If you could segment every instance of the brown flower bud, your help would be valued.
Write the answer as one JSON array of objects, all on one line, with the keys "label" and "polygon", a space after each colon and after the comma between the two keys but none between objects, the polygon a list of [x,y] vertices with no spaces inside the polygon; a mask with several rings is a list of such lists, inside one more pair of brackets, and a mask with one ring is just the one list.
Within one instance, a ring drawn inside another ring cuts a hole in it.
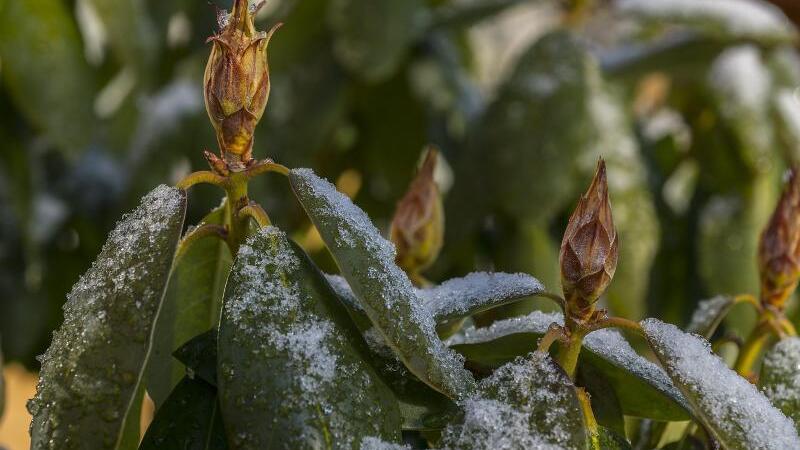
[{"label": "brown flower bud", "polygon": [[761,235],[758,250],[758,260],[761,282],[761,294],[762,302],[782,309],[788,298],[796,288],[800,274],[800,179],[796,168],[792,168],[781,197],[771,218]]},{"label": "brown flower bud", "polygon": [[561,271],[562,287],[569,311],[580,318],[585,317],[592,312],[594,303],[605,291],[615,273],[618,256],[618,240],[609,200],[605,162],[600,158],[593,181],[585,194],[581,197],[575,210],[571,216],[563,237],[559,256]]},{"label": "brown flower bud", "polygon": [[436,149],[430,148],[416,177],[411,183],[407,192],[398,204],[391,225],[390,236],[397,249],[396,261],[399,266],[413,276],[431,265],[436,259],[442,247],[444,231],[444,218],[442,200],[438,187],[433,178],[438,156]]},{"label": "brown flower bud", "polygon": [[272,34],[281,24],[276,25],[267,33],[255,30],[253,15],[246,0],[235,0],[231,14],[220,19],[220,33],[208,39],[213,45],[206,69],[204,80],[204,94],[207,111],[216,132],[222,158],[231,171],[240,171],[252,161],[253,135],[257,124],[260,120],[266,107],[270,89],[270,83],[267,56],[267,47]]}]

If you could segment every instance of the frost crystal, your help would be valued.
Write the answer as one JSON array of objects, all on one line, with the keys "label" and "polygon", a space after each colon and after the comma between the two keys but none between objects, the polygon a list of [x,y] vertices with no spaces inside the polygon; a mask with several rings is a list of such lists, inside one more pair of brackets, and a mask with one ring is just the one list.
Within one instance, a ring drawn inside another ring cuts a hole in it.
[{"label": "frost crystal", "polygon": [[474,326],[465,329],[461,332],[451,337],[447,342],[449,346],[465,344],[475,344],[487,342],[508,335],[518,333],[527,333],[544,334],[547,330],[550,324],[555,323],[563,325],[563,316],[559,313],[546,313],[539,311],[535,311],[528,315],[497,321],[487,327],[475,328]]},{"label": "frost crystal", "polygon": [[709,343],[700,337],[683,332],[673,325],[664,323],[656,319],[647,319],[640,323],[652,347],[675,383],[684,393],[699,417],[725,448],[776,449],[800,448],[800,440],[792,422],[772,405],[754,386],[727,367],[725,363],[711,351]]},{"label": "frost crystal", "polygon": [[450,425],[444,430],[442,440],[444,449],[450,450],[541,449],[539,450],[585,448],[583,418],[572,383],[566,376],[550,359],[549,355],[536,352],[525,358],[520,358],[497,369],[491,376],[480,383],[478,393],[460,402],[464,412],[463,421],[456,425]]}]

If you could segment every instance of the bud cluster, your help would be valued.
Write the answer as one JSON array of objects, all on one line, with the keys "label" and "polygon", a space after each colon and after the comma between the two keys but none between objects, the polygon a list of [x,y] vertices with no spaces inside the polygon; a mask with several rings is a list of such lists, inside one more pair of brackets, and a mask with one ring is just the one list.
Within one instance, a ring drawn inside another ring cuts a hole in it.
[{"label": "bud cluster", "polygon": [[408,273],[413,274],[418,273],[431,265],[436,259],[442,247],[444,234],[444,218],[442,201],[439,189],[434,179],[434,174],[438,157],[438,152],[431,148],[428,152],[422,165],[416,177],[412,182],[406,194],[398,203],[391,225],[390,236],[397,249],[396,263]]},{"label": "bud cluster", "polygon": [[584,317],[593,311],[593,305],[604,292],[612,279],[616,269],[618,256],[618,243],[617,234],[613,221],[608,192],[605,162],[601,159],[598,163],[594,178],[586,193],[581,197],[575,210],[571,216],[563,237],[559,256],[562,286],[568,310],[579,317]]},{"label": "bud cluster", "polygon": [[254,131],[264,112],[270,91],[270,82],[267,58],[267,46],[272,35],[280,23],[267,32],[255,30],[253,13],[246,0],[236,0],[230,16],[222,15],[220,21],[220,32],[208,39],[213,45],[204,76],[204,93],[206,108],[216,132],[222,160],[207,151],[206,157],[216,172],[241,171],[253,162],[252,153]]},{"label": "bud cluster", "polygon": [[761,281],[761,298],[763,303],[780,309],[784,307],[787,300],[797,286],[800,275],[800,178],[796,169],[792,169],[781,197],[772,216],[761,235],[758,251],[758,263]]}]

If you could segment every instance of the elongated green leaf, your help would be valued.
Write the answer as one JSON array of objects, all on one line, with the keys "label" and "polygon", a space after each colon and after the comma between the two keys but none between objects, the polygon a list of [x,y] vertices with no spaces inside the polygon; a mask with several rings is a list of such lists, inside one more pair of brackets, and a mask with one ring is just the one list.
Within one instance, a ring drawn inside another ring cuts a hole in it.
[{"label": "elongated green leaf", "polygon": [[[174,264],[164,303],[156,328],[151,362],[148,366],[146,389],[158,408],[184,375],[184,368],[173,358],[172,353],[182,345],[195,336],[217,326],[225,283],[232,261],[229,249],[223,241],[214,237],[207,237],[182,244],[181,251]],[[202,224],[224,225],[226,209],[224,204],[214,210],[203,219]]]},{"label": "elongated green leaf", "polygon": [[587,449],[588,440],[582,411],[576,394],[575,387],[563,371],[547,354],[536,352],[501,367],[480,383],[477,393],[461,403],[464,409],[462,417],[444,430],[443,437],[444,447],[456,449],[533,448]]},{"label": "elongated green leaf", "polygon": [[185,450],[224,450],[228,448],[224,427],[218,401],[216,388],[199,379],[192,380],[186,376],[176,387],[156,414],[139,446],[140,450],[178,449]]},{"label": "elongated green leaf", "polygon": [[92,108],[94,96],[94,79],[83,55],[80,37],[65,3],[59,0],[30,0],[26,1],[7,1],[0,4],[0,58],[2,62],[2,77],[15,104],[35,126],[39,128],[60,148],[75,153],[88,145],[91,138],[94,119]]},{"label": "elongated green leaf", "polygon": [[788,417],[794,421],[796,427],[800,428],[800,369],[800,338],[790,337],[782,340],[772,347],[764,357],[759,380],[759,386],[771,403],[780,410]]},{"label": "elongated green leaf", "polygon": [[734,304],[733,298],[728,296],[719,296],[699,302],[686,329],[687,332],[700,335],[709,340],[719,325],[733,306]]},{"label": "elongated green leaf", "polygon": [[762,0],[662,0],[658,1],[640,0],[623,0],[615,4],[621,13],[632,17],[657,24],[675,24],[685,26],[696,32],[727,40],[748,39],[765,44],[772,44],[795,41],[797,33],[790,21],[786,18],[779,8]]},{"label": "elongated green leaf", "polygon": [[42,358],[42,368],[35,398],[30,401],[28,407],[33,417],[31,432],[33,449],[129,448],[128,438],[136,445],[145,364],[152,344],[152,333],[162,302],[172,260],[180,234],[186,206],[185,192],[161,185],[143,198],[139,207],[121,221],[111,233],[97,260],[73,288],[64,307],[65,322],[54,335],[53,342]]},{"label": "elongated green leaf", "polygon": [[369,81],[378,81],[390,77],[397,68],[421,29],[419,21],[425,12],[424,3],[419,0],[385,0],[378,2],[371,0],[331,0],[328,7],[328,21],[334,32],[334,48],[336,56],[342,65]]},{"label": "elongated green leaf", "polygon": [[[584,341],[584,348],[581,354],[579,365],[588,364],[601,373],[614,389],[625,414],[668,421],[689,419],[688,404],[661,368],[637,354],[626,340],[615,330],[601,330],[588,335]],[[465,356],[469,364],[483,370],[490,370],[531,351],[552,323],[563,323],[563,316],[557,313],[547,314],[536,311],[530,315],[499,321],[486,328],[470,328],[448,340],[450,347]]]},{"label": "elongated green leaf", "polygon": [[410,371],[422,381],[451,398],[458,399],[474,390],[475,382],[470,373],[463,368],[463,360],[455,353],[446,348],[436,335],[434,319],[416,293],[408,277],[394,264],[395,252],[394,246],[383,238],[364,212],[326,181],[318,177],[309,169],[294,169],[289,176],[294,192],[318,230],[356,296],[377,330]]},{"label": "elongated green leaf", "polygon": [[265,227],[240,248],[228,282],[218,338],[218,385],[226,431],[233,448],[268,448],[277,441],[287,448],[356,448],[363,438],[370,436],[392,441],[400,438],[400,419],[397,403],[391,391],[381,380],[366,361],[368,353],[359,334],[323,276],[298,246],[287,239],[286,234],[274,227]]},{"label": "elongated green leaf", "polygon": [[189,378],[199,378],[213,386],[217,386],[217,329],[212,329],[193,338],[174,352],[173,356],[183,364],[186,369],[186,373]]},{"label": "elongated green leaf", "polygon": [[633,450],[630,444],[623,435],[613,430],[603,427],[599,427],[596,439],[593,443],[596,450]]},{"label": "elongated green leaf", "polygon": [[647,319],[641,323],[648,342],[675,384],[684,393],[698,418],[724,448],[732,450],[745,449],[777,449],[800,448],[800,439],[793,423],[770,403],[752,384],[729,369],[719,357],[712,353],[708,342],[697,336],[684,333],[674,326],[654,319]]},{"label": "elongated green leaf", "polygon": [[625,435],[625,431],[624,414],[614,388],[605,378],[599,370],[589,364],[581,364],[578,369],[577,384],[585,388],[590,396],[592,411],[597,422],[600,426],[623,436]]},{"label": "elongated green leaf", "polygon": [[437,323],[449,320],[463,318],[491,308],[512,302],[523,297],[532,296],[544,292],[544,286],[536,279],[529,275],[520,273],[515,274],[476,272],[461,278],[450,279],[437,286],[419,291],[419,295]]},{"label": "elongated green leaf", "polygon": [[[416,289],[417,294],[438,325],[449,320],[464,318],[491,308],[513,302],[521,298],[540,294],[545,291],[544,286],[535,278],[529,275],[520,273],[515,274],[483,272],[473,272],[464,277],[450,279],[439,285],[429,288]],[[340,297],[352,311],[359,323],[365,323],[361,316],[366,317],[364,310],[347,282],[343,277],[335,275],[326,275],[329,281]]]}]

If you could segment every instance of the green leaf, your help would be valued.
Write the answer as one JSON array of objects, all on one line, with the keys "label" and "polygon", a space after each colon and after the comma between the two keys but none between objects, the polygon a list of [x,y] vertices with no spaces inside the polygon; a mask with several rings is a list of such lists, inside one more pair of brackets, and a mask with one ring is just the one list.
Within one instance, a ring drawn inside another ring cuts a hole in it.
[{"label": "green leaf", "polygon": [[[675,387],[661,368],[637,354],[626,340],[615,330],[601,330],[588,335],[584,341],[584,347],[580,357],[579,367],[585,364],[590,365],[606,378],[614,389],[625,415],[653,418],[659,420],[685,420],[689,418],[687,402]],[[527,316],[513,318],[496,322],[489,327],[465,330],[448,341],[450,347],[466,357],[469,365],[483,371],[490,370],[531,351],[552,323],[563,323],[563,316],[557,313],[547,314],[536,311]]]},{"label": "green leaf", "polygon": [[745,39],[764,44],[773,44],[794,42],[797,38],[797,32],[791,23],[778,7],[760,0],[662,0],[655,2],[647,0],[625,0],[616,3],[616,7],[621,14],[649,23],[660,25],[666,24],[683,26],[697,33],[724,40],[734,40]]},{"label": "green leaf", "polygon": [[479,385],[478,392],[461,403],[464,409],[461,418],[447,427],[443,433],[443,447],[463,450],[505,448],[538,448],[587,449],[588,438],[583,415],[574,385],[557,363],[547,354],[536,352],[501,367]]},{"label": "green leaf", "polygon": [[224,421],[230,444],[235,448],[268,448],[277,441],[288,448],[310,447],[345,448],[356,447],[367,436],[396,442],[400,437],[400,419],[397,403],[392,393],[365,360],[369,355],[359,334],[323,276],[301,249],[276,228],[267,226],[241,246],[229,278],[219,330],[217,378]]},{"label": "green leaf", "polygon": [[[428,288],[416,289],[416,293],[420,298],[424,306],[438,324],[457,319],[465,318],[477,313],[499,306],[511,303],[523,297],[534,296],[545,292],[544,286],[535,278],[529,275],[520,273],[515,274],[484,272],[474,272],[464,277],[450,279],[439,285]],[[357,323],[365,324],[368,318],[348,283],[343,277],[335,275],[327,275],[328,280],[355,317]]]},{"label": "green leaf", "polygon": [[441,430],[449,420],[456,405],[448,398],[421,381],[404,366],[379,332],[375,329],[344,278],[337,275],[325,275],[328,281],[363,336],[370,350],[370,363],[394,393],[399,403],[403,430]]},{"label": "green leaf", "polygon": [[[173,267],[163,306],[157,322],[152,353],[147,375],[147,390],[157,408],[164,402],[171,391],[183,377],[184,371],[180,364],[172,357],[172,353],[190,339],[218,325],[224,287],[232,261],[229,249],[223,240],[212,237],[205,237],[198,240],[189,241],[181,244],[181,250]],[[207,215],[200,224],[225,225],[226,207],[224,203]]]},{"label": "green leaf", "polygon": [[146,9],[141,2],[134,0],[90,0],[89,2],[94,8],[108,33],[108,39],[121,65],[127,65],[135,67],[139,75],[148,75],[145,71],[154,60],[158,44],[156,30],[147,14]]},{"label": "green leaf", "polygon": [[406,274],[394,264],[395,252],[394,246],[383,238],[364,212],[326,181],[318,177],[310,169],[295,169],[290,172],[289,178],[296,196],[317,228],[357,298],[378,331],[408,369],[422,381],[451,398],[460,399],[475,389],[475,382],[471,374],[463,368],[463,363],[456,354],[445,347],[436,334],[434,318],[424,307]]},{"label": "green leaf", "polygon": [[578,385],[584,387],[590,396],[592,410],[597,423],[603,427],[618,434],[625,435],[625,431],[624,414],[614,388],[605,378],[599,370],[589,364],[583,364],[578,367],[577,380]]},{"label": "green leaf", "polygon": [[202,380],[185,377],[179,383],[156,414],[139,446],[140,450],[176,449],[189,450],[224,450],[228,448],[224,427],[218,401],[216,389]]},{"label": "green leaf", "polygon": [[425,307],[429,310],[438,324],[450,320],[464,318],[483,311],[502,305],[510,303],[524,297],[533,296],[545,292],[544,286],[536,279],[530,275],[519,273],[514,274],[498,273],[476,272],[461,278],[454,278],[434,287],[418,291],[418,295],[423,299]]},{"label": "green leaf", "polygon": [[46,134],[57,146],[74,154],[82,150],[89,144],[93,134],[94,115],[91,108],[95,92],[95,81],[84,56],[80,36],[65,3],[59,0],[31,0],[27,1],[7,1],[0,4],[0,58],[2,62],[2,78],[15,104],[30,122]]},{"label": "green leaf", "polygon": [[480,0],[463,3],[455,2],[447,3],[437,8],[433,13],[431,28],[450,27],[468,27],[484,20],[489,19],[498,14],[513,6],[529,2],[529,0]]},{"label": "green leaf", "polygon": [[152,344],[152,331],[162,303],[172,261],[180,235],[186,207],[186,192],[162,185],[143,198],[139,207],[121,221],[111,233],[95,263],[73,288],[64,307],[64,321],[43,357],[37,393],[27,406],[33,417],[31,432],[33,449],[56,448],[128,448],[130,438],[134,444],[138,441],[139,419],[145,366]]},{"label": "green leaf", "polygon": [[392,76],[406,55],[421,29],[420,23],[427,11],[422,0],[385,0],[378,2],[371,0],[331,0],[328,7],[328,22],[334,34],[334,53],[343,66],[365,79],[372,82],[384,80]]},{"label": "green leaf", "polygon": [[176,350],[173,355],[178,360],[185,365],[187,375],[191,378],[199,378],[213,386],[217,386],[217,329],[212,329],[193,338]]},{"label": "green leaf", "polygon": [[800,439],[793,423],[778,410],[749,382],[732,371],[717,355],[713,354],[707,341],[697,336],[684,333],[674,326],[654,319],[648,319],[640,323],[649,344],[675,384],[685,395],[697,417],[723,448],[731,450],[800,448]]},{"label": "green leaf", "polygon": [[718,296],[713,298],[699,302],[697,307],[694,312],[686,330],[689,333],[697,334],[709,340],[734,304],[734,298],[727,296]]},{"label": "green leaf", "polygon": [[596,440],[592,440],[595,450],[632,450],[632,447],[623,434],[621,434],[613,430],[603,427],[599,427],[598,432],[595,437]]},{"label": "green leaf", "polygon": [[794,421],[796,427],[800,428],[800,369],[800,338],[794,337],[789,337],[780,341],[767,352],[763,360],[759,382],[759,386],[764,394],[774,406],[781,410],[785,415]]},{"label": "green leaf", "polygon": [[[546,220],[571,203],[579,191],[575,176],[566,176],[575,169],[578,156],[595,148],[594,124],[589,116],[590,98],[593,87],[600,75],[598,66],[577,37],[562,31],[546,34],[521,55],[509,78],[500,87],[495,100],[488,107],[472,141],[477,155],[486,155],[483,171],[487,172],[496,203],[506,212],[514,217]],[[530,179],[533,173],[536,177],[535,183]]]}]

